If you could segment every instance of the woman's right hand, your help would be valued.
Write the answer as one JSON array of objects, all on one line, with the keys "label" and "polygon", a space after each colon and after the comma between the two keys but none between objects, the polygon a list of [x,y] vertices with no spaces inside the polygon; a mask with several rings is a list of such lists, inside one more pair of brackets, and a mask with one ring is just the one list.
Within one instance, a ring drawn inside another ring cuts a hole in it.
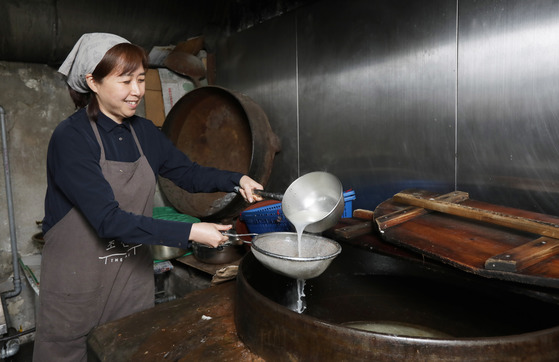
[{"label": "woman's right hand", "polygon": [[216,247],[229,240],[228,237],[223,235],[222,232],[230,230],[232,227],[232,225],[223,225],[219,224],[209,223],[199,222],[201,223],[193,223],[190,234],[189,240],[203,244],[213,247]]}]

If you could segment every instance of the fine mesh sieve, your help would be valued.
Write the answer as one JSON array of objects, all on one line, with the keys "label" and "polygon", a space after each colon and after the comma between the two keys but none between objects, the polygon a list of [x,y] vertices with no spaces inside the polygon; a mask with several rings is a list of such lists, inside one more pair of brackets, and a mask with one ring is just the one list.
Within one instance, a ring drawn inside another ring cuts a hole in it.
[{"label": "fine mesh sieve", "polygon": [[335,241],[319,236],[307,234],[303,234],[301,240],[301,253],[299,257],[299,251],[298,238],[296,233],[286,232],[275,232],[257,235],[252,241],[252,251],[255,257],[265,266],[269,269],[279,274],[296,279],[309,279],[317,277],[324,272],[333,260],[341,251],[341,246]]}]

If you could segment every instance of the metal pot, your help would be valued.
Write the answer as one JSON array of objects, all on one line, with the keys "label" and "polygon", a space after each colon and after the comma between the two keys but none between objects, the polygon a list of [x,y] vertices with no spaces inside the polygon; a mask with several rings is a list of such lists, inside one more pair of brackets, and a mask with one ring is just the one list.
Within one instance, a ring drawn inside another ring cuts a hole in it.
[{"label": "metal pot", "polygon": [[197,261],[209,264],[225,264],[233,262],[243,257],[246,252],[242,242],[236,243],[229,241],[215,248],[200,243],[194,242],[192,244],[193,254]]},{"label": "metal pot", "polygon": [[171,247],[162,245],[149,245],[154,259],[157,260],[168,260],[177,258],[182,256],[188,252],[188,249],[183,249],[175,247]]}]

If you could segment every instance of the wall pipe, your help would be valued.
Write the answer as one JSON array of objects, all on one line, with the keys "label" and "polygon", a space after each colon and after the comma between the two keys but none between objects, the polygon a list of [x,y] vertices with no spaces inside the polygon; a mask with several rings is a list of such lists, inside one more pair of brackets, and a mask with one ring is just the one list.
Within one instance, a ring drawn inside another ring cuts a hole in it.
[{"label": "wall pipe", "polygon": [[0,118],[1,128],[3,157],[5,180],[6,195],[8,207],[9,224],[10,232],[11,246],[14,277],[13,279],[14,290],[2,293],[2,297],[7,298],[15,297],[20,294],[22,288],[21,283],[21,279],[19,270],[15,224],[10,176],[7,139],[6,134],[5,113],[4,108],[0,105]]}]

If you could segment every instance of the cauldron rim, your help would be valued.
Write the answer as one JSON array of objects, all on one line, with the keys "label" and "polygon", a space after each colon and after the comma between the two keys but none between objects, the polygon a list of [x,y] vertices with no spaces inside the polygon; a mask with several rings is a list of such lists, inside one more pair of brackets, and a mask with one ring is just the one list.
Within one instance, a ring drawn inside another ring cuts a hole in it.
[{"label": "cauldron rim", "polygon": [[[554,358],[559,358],[559,326],[524,333],[501,336],[466,338],[436,338],[401,336],[369,331],[361,330],[322,320],[311,315],[299,314],[280,304],[264,296],[253,287],[244,275],[245,268],[252,263],[258,262],[250,252],[241,261],[237,278],[235,302],[235,322],[240,339],[252,350],[263,358],[277,356],[277,353],[287,353],[291,356],[299,354],[292,341],[278,345],[278,341],[285,342],[286,335],[275,336],[273,344],[267,344],[254,338],[254,325],[263,317],[256,314],[262,309],[275,312],[276,316],[265,315],[268,323],[293,323],[289,330],[293,327],[311,331],[323,330],[327,332],[320,335],[322,339],[321,348],[313,351],[312,355],[323,353],[325,357],[332,357],[338,353],[345,342],[367,348],[364,355],[358,356],[380,360],[390,355],[391,360],[394,356],[389,353],[396,353],[412,360],[421,356],[417,351],[423,351],[431,356],[435,354],[445,355],[454,350],[461,351],[470,357],[475,350],[489,360],[494,360],[495,356],[503,357],[505,352],[512,356],[517,356],[526,346],[534,348],[534,343],[540,352],[549,354]],[[335,343],[340,344],[332,348]],[[555,346],[553,351],[550,346]]]}]

